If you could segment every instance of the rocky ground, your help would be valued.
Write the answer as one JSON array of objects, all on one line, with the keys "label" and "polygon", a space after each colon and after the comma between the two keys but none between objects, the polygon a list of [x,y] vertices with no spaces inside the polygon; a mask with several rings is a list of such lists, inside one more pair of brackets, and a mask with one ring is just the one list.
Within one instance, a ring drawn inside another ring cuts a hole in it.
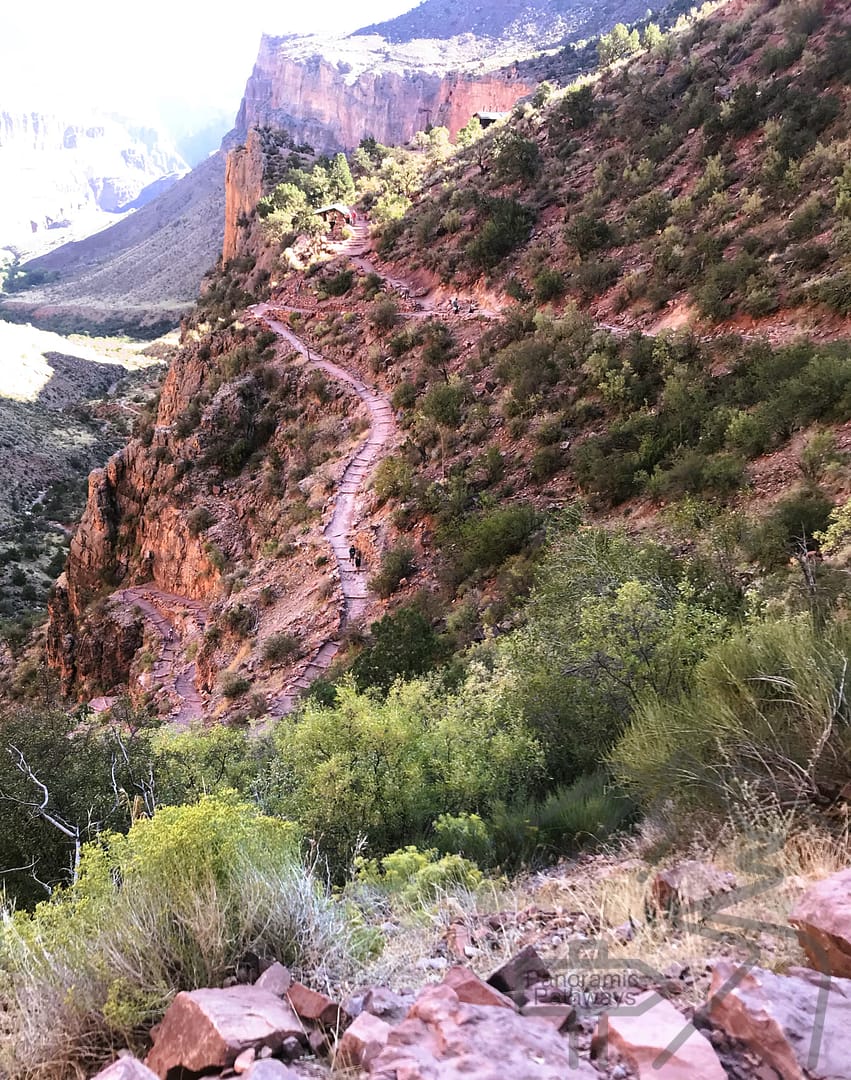
[{"label": "rocky ground", "polygon": [[[838,1080],[849,1075],[851,1003],[851,919],[847,900],[851,871],[846,869],[815,883],[800,894],[784,929],[807,964],[779,972],[762,966],[755,955],[714,956],[704,977],[681,965],[661,973],[637,960],[604,961],[607,933],[576,913],[535,911],[514,914],[517,922],[555,925],[574,948],[569,963],[554,960],[543,936],[519,949],[481,978],[471,966],[480,947],[456,934],[450,942],[455,955],[436,967],[440,981],[415,989],[368,985],[341,999],[297,981],[286,967],[272,959],[248,955],[228,985],[178,994],[161,1022],[151,1033],[152,1046],[144,1064],[127,1053],[99,1074],[100,1080],[138,1080],[243,1075],[252,1080],[283,1080],[337,1073],[380,1080],[419,1080],[463,1078],[529,1080],[607,1077],[611,1080],[658,1077],[662,1080]],[[692,859],[661,870],[650,884],[647,917],[705,928],[706,937],[743,891],[731,873]],[[697,974],[702,977],[696,994],[684,993]],[[512,916],[505,911],[489,920],[495,927]],[[625,941],[634,931],[629,924],[618,932]]]}]

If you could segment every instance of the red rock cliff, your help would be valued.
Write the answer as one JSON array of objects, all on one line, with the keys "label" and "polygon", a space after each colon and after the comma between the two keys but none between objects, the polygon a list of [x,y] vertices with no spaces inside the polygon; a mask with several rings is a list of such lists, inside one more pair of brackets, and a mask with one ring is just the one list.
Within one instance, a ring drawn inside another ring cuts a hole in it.
[{"label": "red rock cliff", "polygon": [[[297,141],[305,141],[321,151],[355,148],[364,137],[371,136],[388,145],[404,143],[429,124],[446,126],[454,137],[476,111],[502,111],[510,109],[520,97],[534,89],[516,77],[511,69],[475,74],[446,71],[433,59],[417,64],[417,57],[401,53],[396,61],[388,60],[387,42],[375,37],[326,43],[318,39],[279,39],[263,36],[256,65],[248,81],[237,121],[237,131],[247,132],[256,125],[287,129]],[[334,46],[341,52],[335,63]],[[318,53],[321,48],[330,58]]]},{"label": "red rock cliff", "polygon": [[227,157],[225,177],[225,230],[223,246],[223,260],[227,262],[239,253],[242,231],[263,193],[263,155],[258,135],[253,128],[248,132],[245,145],[230,151]]}]

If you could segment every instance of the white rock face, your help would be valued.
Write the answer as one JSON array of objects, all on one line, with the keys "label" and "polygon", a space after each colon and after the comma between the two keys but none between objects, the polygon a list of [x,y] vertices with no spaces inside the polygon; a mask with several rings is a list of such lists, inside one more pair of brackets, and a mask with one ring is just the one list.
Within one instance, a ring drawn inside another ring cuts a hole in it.
[{"label": "white rock face", "polygon": [[22,242],[48,230],[62,230],[85,216],[115,215],[133,207],[147,189],[162,183],[165,178],[177,178],[189,170],[184,160],[155,130],[133,127],[107,116],[61,116],[35,112],[0,112],[0,175],[3,179],[0,203],[0,244]]}]

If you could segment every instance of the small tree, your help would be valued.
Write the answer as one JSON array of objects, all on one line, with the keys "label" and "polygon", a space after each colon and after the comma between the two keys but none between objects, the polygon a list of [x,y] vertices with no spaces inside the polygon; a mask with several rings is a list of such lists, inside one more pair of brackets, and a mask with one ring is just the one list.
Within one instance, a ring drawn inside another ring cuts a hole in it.
[{"label": "small tree", "polygon": [[348,161],[343,153],[338,153],[334,158],[328,171],[329,194],[331,199],[348,205],[355,200],[356,192],[352,175]]},{"label": "small tree", "polygon": [[480,120],[477,116],[473,116],[467,124],[459,131],[457,139],[457,145],[463,149],[472,145],[480,139],[484,133]]},{"label": "small tree", "polygon": [[609,34],[601,35],[598,44],[598,57],[600,65],[604,67],[619,60],[623,59],[637,52],[640,48],[640,40],[638,31],[634,28],[631,32],[624,23],[617,23]]}]

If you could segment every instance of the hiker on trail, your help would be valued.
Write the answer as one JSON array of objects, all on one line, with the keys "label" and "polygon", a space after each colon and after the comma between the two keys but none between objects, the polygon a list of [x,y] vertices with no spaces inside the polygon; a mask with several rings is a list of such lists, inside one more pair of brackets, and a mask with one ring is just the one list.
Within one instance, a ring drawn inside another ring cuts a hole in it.
[{"label": "hiker on trail", "polygon": [[349,549],[349,557],[350,561],[354,562],[357,552],[355,545],[351,545]]},{"label": "hiker on trail", "polygon": [[356,549],[354,560],[356,569],[360,569],[362,560],[362,555],[360,551]]},{"label": "hiker on trail", "polygon": [[459,302],[457,297],[453,297],[451,301],[452,310],[455,314],[459,314]]}]

